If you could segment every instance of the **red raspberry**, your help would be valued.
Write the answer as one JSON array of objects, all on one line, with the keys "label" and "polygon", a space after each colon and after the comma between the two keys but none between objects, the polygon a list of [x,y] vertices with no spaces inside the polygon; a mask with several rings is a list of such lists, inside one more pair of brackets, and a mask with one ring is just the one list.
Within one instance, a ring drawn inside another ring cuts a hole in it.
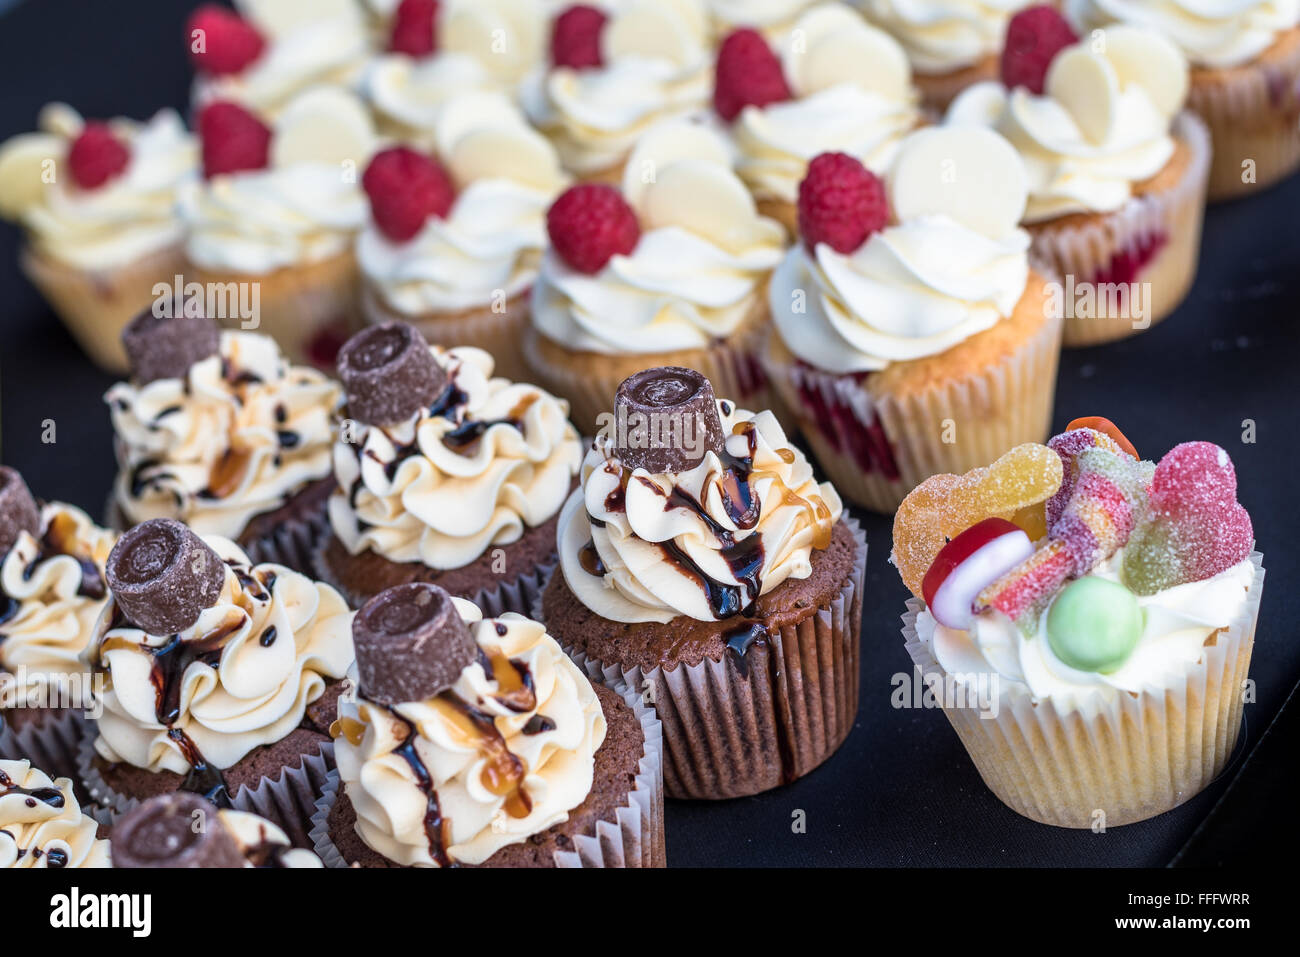
[{"label": "red raspberry", "polygon": [[127,146],[117,139],[108,125],[101,122],[88,122],[71,145],[68,156],[68,161],[72,178],[78,187],[85,189],[95,189],[122,173],[128,164],[130,156]]},{"label": "red raspberry", "polygon": [[600,46],[600,34],[608,18],[602,11],[592,6],[580,4],[566,8],[554,21],[551,39],[551,58],[554,65],[578,69],[602,66],[603,62]]},{"label": "red raspberry", "polygon": [[439,9],[438,0],[402,0],[396,11],[389,46],[389,51],[419,57],[431,55],[437,49],[437,17]]},{"label": "red raspberry", "polygon": [[199,115],[198,128],[201,141],[205,177],[211,177],[219,174],[266,168],[269,161],[270,129],[251,113],[239,105],[228,102],[214,102],[205,107]]},{"label": "red raspberry", "polygon": [[729,122],[737,116],[743,107],[749,105],[762,106],[791,99],[792,95],[783,73],[782,65],[761,34],[750,27],[734,30],[725,38],[719,50],[716,65],[714,104],[716,112]]},{"label": "red raspberry", "polygon": [[1078,37],[1055,7],[1046,4],[1024,8],[1009,21],[1004,47],[1001,56],[1001,78],[1008,90],[1023,85],[1035,94],[1042,94],[1046,74],[1053,58],[1063,48],[1077,42]]},{"label": "red raspberry", "polygon": [[636,246],[640,236],[640,229],[634,212],[615,188],[605,184],[581,184],[569,188],[556,199],[547,214],[547,228],[553,248],[573,268],[586,274],[596,274],[616,254],[629,254]]},{"label": "red raspberry", "polygon": [[822,153],[813,159],[799,188],[798,203],[798,224],[801,235],[809,250],[814,250],[818,243],[826,243],[840,253],[848,254],[860,247],[872,233],[882,229],[888,221],[888,206],[883,183],[856,158],[840,152]]},{"label": "red raspberry", "polygon": [[191,62],[196,70],[215,75],[238,73],[258,58],[265,47],[264,39],[255,27],[230,10],[214,4],[207,4],[196,9],[189,19],[186,26]]},{"label": "red raspberry", "polygon": [[362,185],[369,198],[375,223],[385,236],[399,242],[411,239],[422,229],[429,216],[445,217],[455,198],[454,186],[444,169],[432,159],[407,147],[394,147],[375,154],[363,176]]}]

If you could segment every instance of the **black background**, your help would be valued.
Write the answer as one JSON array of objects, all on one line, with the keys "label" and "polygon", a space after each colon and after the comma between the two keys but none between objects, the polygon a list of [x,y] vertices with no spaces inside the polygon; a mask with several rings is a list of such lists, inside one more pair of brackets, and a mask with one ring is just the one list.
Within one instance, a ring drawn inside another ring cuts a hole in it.
[{"label": "black background", "polygon": [[[1115,420],[1144,456],[1156,459],[1180,440],[1206,439],[1226,447],[1237,465],[1241,500],[1251,513],[1268,574],[1252,670],[1259,697],[1246,711],[1247,743],[1254,744],[1300,676],[1294,544],[1299,461],[1297,415],[1300,175],[1282,186],[1208,211],[1197,281],[1186,302],[1165,323],[1125,343],[1064,353],[1057,395],[1056,427],[1080,415],[1101,414]],[[854,731],[838,753],[816,772],[779,791],[727,803],[671,802],[668,811],[668,852],[672,865],[1017,865],[1158,866],[1168,863],[1210,811],[1241,762],[1242,747],[1225,778],[1182,807],[1150,821],[1097,834],[1049,828],[1018,817],[988,793],[944,717],[936,711],[893,710],[890,676],[911,670],[898,624],[907,593],[887,560],[891,522],[862,515],[869,538],[860,711]],[[189,86],[182,27],[191,3],[174,0],[31,0],[0,16],[0,140],[32,128],[41,104],[64,99],[89,117],[146,116],[164,105],[183,107]],[[112,381],[86,361],[17,268],[18,232],[0,225],[0,447],[4,462],[22,471],[38,497],[68,500],[99,516],[114,470],[108,417],[100,396]],[[1254,805],[1249,794],[1224,806],[1238,825]],[[55,422],[57,442],[41,443],[44,420]],[[1243,444],[1243,420],[1254,422],[1256,442]],[[807,833],[792,833],[792,820],[802,810]]]}]

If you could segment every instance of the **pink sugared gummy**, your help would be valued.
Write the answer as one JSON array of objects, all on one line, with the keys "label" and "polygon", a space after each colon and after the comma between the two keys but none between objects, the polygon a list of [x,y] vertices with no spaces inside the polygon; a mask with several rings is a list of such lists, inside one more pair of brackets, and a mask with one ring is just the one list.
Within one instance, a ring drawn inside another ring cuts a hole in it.
[{"label": "pink sugared gummy", "polygon": [[1158,463],[1152,482],[1151,498],[1153,507],[1160,511],[1181,512],[1227,506],[1236,503],[1237,485],[1234,468],[1228,453],[1214,443],[1200,441],[1183,443],[1170,450]]}]

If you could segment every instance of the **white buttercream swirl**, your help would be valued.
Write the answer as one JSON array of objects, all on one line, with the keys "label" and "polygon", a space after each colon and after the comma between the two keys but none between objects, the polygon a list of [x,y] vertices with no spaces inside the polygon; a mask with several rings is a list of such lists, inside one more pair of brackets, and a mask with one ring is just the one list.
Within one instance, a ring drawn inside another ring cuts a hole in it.
[{"label": "white buttercream swirl", "polygon": [[[210,768],[229,768],[257,747],[278,742],[301,724],[308,705],[322,696],[329,680],[343,678],[354,660],[351,631],[352,612],[336,590],[277,564],[250,565],[247,557],[231,540],[205,535],[204,540],[226,563],[224,587],[214,605],[202,611],[196,623],[175,636],[154,636],[130,623],[117,623],[111,602],[101,617],[90,659],[107,673],[95,750],[107,762],[122,762],[149,770],[187,774],[192,768],[174,731],[190,741]],[[227,635],[214,652],[215,660],[200,655],[175,680],[174,698],[167,702],[153,679],[156,650],[177,638],[181,643],[199,641],[214,635]],[[158,714],[172,704],[176,715],[165,723]]]},{"label": "white buttercream swirl", "polygon": [[319,857],[310,850],[292,847],[290,839],[280,827],[256,814],[228,809],[218,810],[218,819],[234,840],[241,854],[247,859],[246,867],[302,868],[320,868],[324,866]]},{"label": "white buttercream swirl", "polygon": [[787,31],[804,11],[810,7],[823,2],[823,0],[706,0],[709,13],[716,35],[722,37],[736,29],[750,27],[758,29],[770,39],[774,39]]},{"label": "white buttercream swirl", "polygon": [[[109,841],[97,838],[98,822],[82,812],[69,778],[52,779],[25,760],[0,760],[0,854],[0,868],[103,868],[111,866]],[[23,792],[11,788],[29,790],[52,788],[60,793],[61,801],[32,800]]]},{"label": "white buttercream swirl", "polygon": [[[405,421],[380,428],[355,425],[356,434],[343,433],[334,447],[334,469],[339,488],[329,501],[329,515],[336,536],[353,555],[369,549],[394,562],[418,562],[435,569],[459,568],[472,562],[493,546],[516,542],[527,528],[545,523],[560,510],[581,462],[582,446],[577,432],[567,420],[568,404],[535,386],[492,377],[493,358],[483,350],[464,346],[447,350],[435,345],[430,349],[461,397],[442,415],[423,409]],[[475,429],[474,422],[487,426],[475,440],[461,443],[452,434],[458,429]]]},{"label": "white buttercream swirl", "polygon": [[[453,599],[491,669],[478,662],[465,667],[453,688],[431,699],[384,708],[362,699],[341,702],[335,742],[340,779],[357,814],[356,831],[367,845],[390,860],[406,866],[437,866],[426,824],[431,801],[409,760],[395,752],[414,734],[414,755],[427,771],[442,819],[441,835],[435,835],[450,862],[481,864],[501,849],[566,820],[569,812],[585,800],[593,784],[594,756],[607,734],[603,709],[589,681],[540,624],[511,612],[489,620],[469,601]],[[487,783],[484,773],[489,761],[481,732],[468,723],[455,699],[486,714],[510,755],[522,763],[522,788],[530,806],[523,816]],[[505,690],[496,675],[513,671],[516,665],[527,668],[535,692],[531,708],[499,696]],[[533,717],[548,719],[541,731],[528,732]]]},{"label": "white buttercream swirl", "polygon": [[[842,503],[831,483],[818,483],[805,456],[791,445],[772,412],[750,413],[720,399],[718,408],[729,455],[743,459],[753,454],[748,483],[758,516],[739,525],[728,506],[727,468],[711,450],[692,471],[675,475],[654,475],[639,469],[626,476],[611,435],[599,435],[583,463],[582,484],[565,505],[559,524],[559,555],[565,580],[577,598],[608,621],[667,623],[680,614],[706,622],[720,618],[697,574],[666,554],[665,545],[675,546],[701,573],[719,585],[736,590],[738,605],[731,615],[789,579],[806,579],[811,573],[813,549],[829,545],[831,530],[842,514]],[[727,549],[749,550],[756,535],[761,552],[756,595],[727,560]],[[581,552],[593,545],[605,574],[597,576],[584,568]],[[701,511],[668,501],[674,488],[699,505]]]},{"label": "white buttercream swirl", "polygon": [[868,18],[888,31],[903,45],[915,70],[923,74],[942,74],[968,67],[1001,50],[1008,21],[1016,11],[1030,4],[1033,0],[935,0],[921,4],[903,0],[858,0]]},{"label": "white buttercream swirl", "polygon": [[131,524],[162,517],[182,520],[197,532],[237,539],[253,517],[279,507],[308,484],[331,474],[332,417],[341,400],[341,389],[324,374],[307,367],[290,365],[270,336],[225,330],[221,335],[220,353],[194,364],[183,379],[160,379],[141,386],[129,381],[116,384],[106,394],[115,433],[119,471],[114,488],[114,501]]}]

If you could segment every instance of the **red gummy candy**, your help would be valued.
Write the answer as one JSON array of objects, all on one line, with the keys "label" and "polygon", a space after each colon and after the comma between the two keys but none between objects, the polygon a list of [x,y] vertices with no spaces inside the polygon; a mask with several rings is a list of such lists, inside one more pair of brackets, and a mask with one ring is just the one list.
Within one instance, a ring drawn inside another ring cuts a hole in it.
[{"label": "red gummy candy", "polygon": [[1226,451],[1211,442],[1189,442],[1178,445],[1163,457],[1157,466],[1151,488],[1152,503],[1157,509],[1172,513],[1203,509],[1208,510],[1236,504],[1237,486],[1234,467]]}]

